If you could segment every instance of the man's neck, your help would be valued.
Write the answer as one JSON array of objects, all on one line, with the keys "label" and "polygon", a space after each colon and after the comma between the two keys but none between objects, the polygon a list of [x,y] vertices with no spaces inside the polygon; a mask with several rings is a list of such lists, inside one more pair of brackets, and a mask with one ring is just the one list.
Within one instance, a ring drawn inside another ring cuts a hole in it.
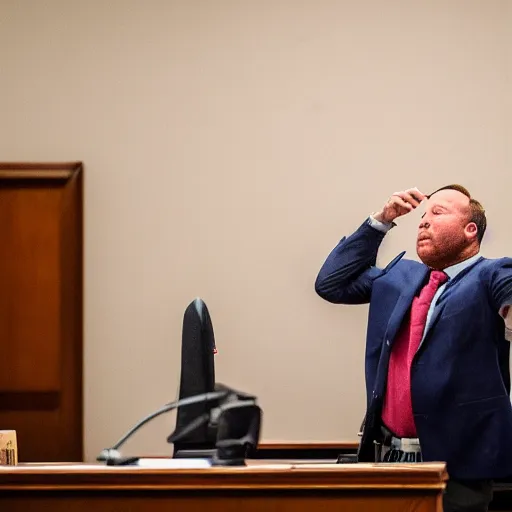
[{"label": "man's neck", "polygon": [[479,253],[479,247],[470,246],[462,251],[456,256],[451,258],[448,258],[444,261],[438,263],[440,264],[435,267],[439,270],[444,270],[448,268],[463,262],[471,258]]}]

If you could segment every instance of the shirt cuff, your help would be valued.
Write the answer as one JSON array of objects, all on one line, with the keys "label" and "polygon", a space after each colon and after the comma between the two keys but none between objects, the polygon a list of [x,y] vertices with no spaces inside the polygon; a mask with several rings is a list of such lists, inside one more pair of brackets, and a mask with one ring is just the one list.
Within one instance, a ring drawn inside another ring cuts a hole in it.
[{"label": "shirt cuff", "polygon": [[368,224],[375,229],[382,232],[386,233],[392,228],[396,225],[392,222],[390,223],[386,223],[376,220],[371,214],[368,219]]}]

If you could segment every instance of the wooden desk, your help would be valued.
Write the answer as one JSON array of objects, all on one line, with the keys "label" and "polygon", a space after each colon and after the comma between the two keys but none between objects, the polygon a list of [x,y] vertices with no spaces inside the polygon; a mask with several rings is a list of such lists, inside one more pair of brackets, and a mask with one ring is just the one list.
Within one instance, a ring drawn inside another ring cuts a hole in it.
[{"label": "wooden desk", "polygon": [[184,512],[254,512],[258,511],[295,512],[318,510],[325,512],[350,510],[369,512],[398,511],[433,512],[442,510],[442,494],[447,478],[445,464],[351,464],[341,465],[322,463],[315,464],[298,462],[282,463],[266,461],[249,461],[248,466],[240,468],[162,469],[130,467],[110,467],[81,464],[59,465],[22,464],[16,467],[0,467],[0,509],[12,512],[81,512],[85,511],[104,512],[122,511],[137,512],[175,511]]}]

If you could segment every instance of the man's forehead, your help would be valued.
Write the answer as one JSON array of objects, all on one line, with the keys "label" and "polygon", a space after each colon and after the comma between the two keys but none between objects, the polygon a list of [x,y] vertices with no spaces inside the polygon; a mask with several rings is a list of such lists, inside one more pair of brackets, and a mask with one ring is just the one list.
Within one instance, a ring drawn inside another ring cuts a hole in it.
[{"label": "man's forehead", "polygon": [[427,202],[428,205],[433,205],[437,204],[444,205],[450,205],[463,207],[467,207],[469,204],[469,198],[460,191],[449,189],[439,191],[432,195],[430,197]]}]

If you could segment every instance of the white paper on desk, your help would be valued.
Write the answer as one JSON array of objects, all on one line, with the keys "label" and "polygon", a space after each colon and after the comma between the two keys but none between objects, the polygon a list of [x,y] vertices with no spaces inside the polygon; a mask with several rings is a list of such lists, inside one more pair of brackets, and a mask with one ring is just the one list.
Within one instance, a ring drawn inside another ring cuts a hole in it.
[{"label": "white paper on desk", "polygon": [[210,459],[189,459],[185,458],[181,459],[179,458],[175,459],[157,458],[140,458],[136,465],[139,467],[160,469],[158,468],[169,469],[195,469],[210,468],[212,464]]},{"label": "white paper on desk", "polygon": [[[199,469],[212,467],[210,459],[184,459],[150,458],[141,458],[138,463],[118,466],[109,466],[101,463],[91,464],[54,464],[34,463],[22,468],[26,470],[39,470],[80,471],[87,470],[116,471],[120,471],[132,469],[136,467],[151,469]],[[0,473],[3,469],[8,470],[12,470],[13,466],[0,466]]]}]

